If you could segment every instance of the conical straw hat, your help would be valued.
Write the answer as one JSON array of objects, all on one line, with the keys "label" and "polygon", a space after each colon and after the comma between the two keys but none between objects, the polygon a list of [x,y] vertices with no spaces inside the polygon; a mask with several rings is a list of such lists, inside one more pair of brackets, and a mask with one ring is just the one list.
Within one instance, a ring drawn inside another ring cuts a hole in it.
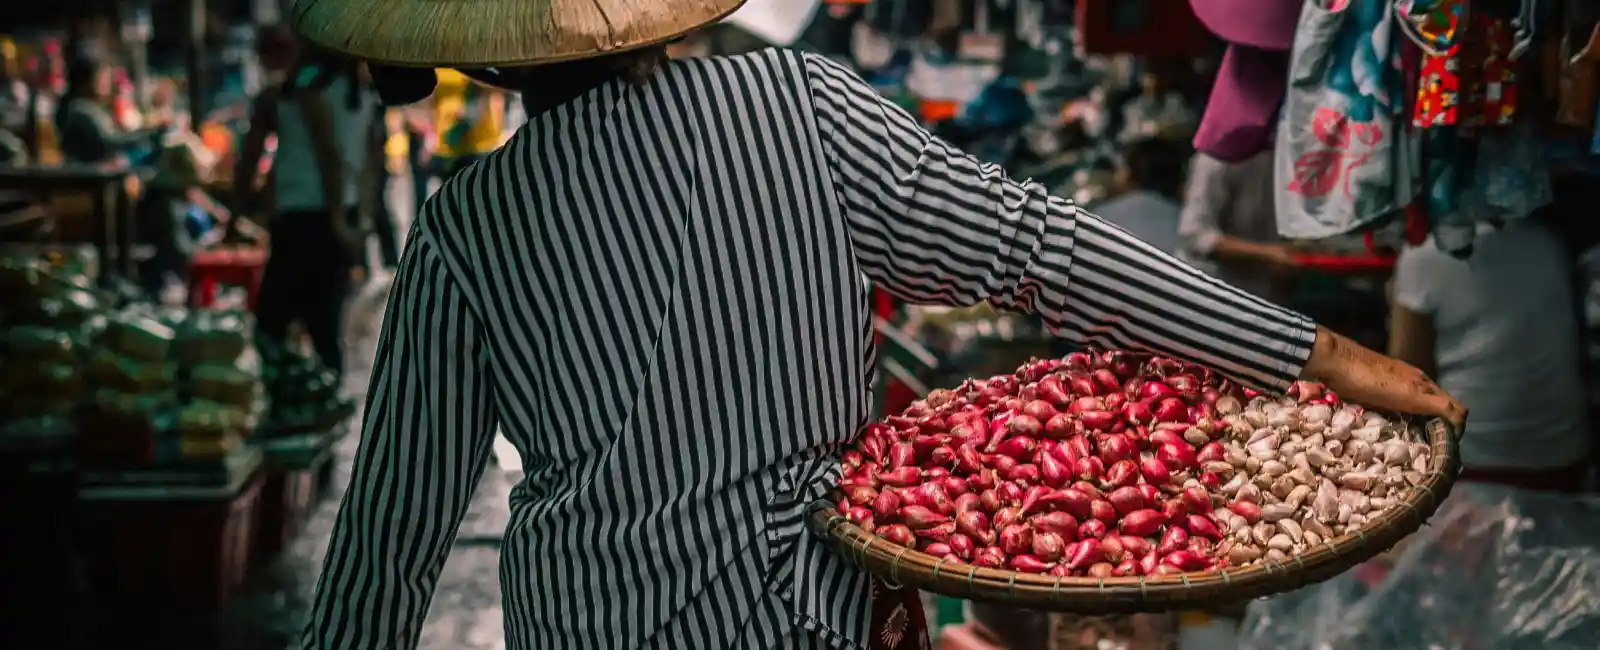
[{"label": "conical straw hat", "polygon": [[486,67],[542,64],[587,58],[662,43],[716,21],[734,12],[746,0],[297,0],[293,12],[294,28],[314,44],[372,62],[413,67]]}]

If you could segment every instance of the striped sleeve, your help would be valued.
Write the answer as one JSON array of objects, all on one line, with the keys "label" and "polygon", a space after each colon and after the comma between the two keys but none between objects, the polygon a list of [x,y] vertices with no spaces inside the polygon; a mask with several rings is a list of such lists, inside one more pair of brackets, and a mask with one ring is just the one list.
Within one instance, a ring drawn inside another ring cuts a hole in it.
[{"label": "striped sleeve", "polygon": [[366,403],[364,426],[349,488],[340,506],[303,644],[307,649],[416,648],[436,582],[490,452],[497,424],[486,362],[485,340],[462,292],[424,228],[415,227],[392,288]]},{"label": "striped sleeve", "polygon": [[1014,182],[997,166],[976,160],[926,132],[914,118],[886,100],[847,68],[822,56],[806,54],[806,76],[818,128],[838,196],[844,205],[857,259],[870,279],[896,296],[914,302],[971,306],[981,301],[1038,315],[1061,336],[1077,343],[1156,352],[1207,365],[1255,388],[1281,389],[1298,376],[1315,340],[1315,324],[1305,317],[1273,305],[1208,276],[1031,182]]}]

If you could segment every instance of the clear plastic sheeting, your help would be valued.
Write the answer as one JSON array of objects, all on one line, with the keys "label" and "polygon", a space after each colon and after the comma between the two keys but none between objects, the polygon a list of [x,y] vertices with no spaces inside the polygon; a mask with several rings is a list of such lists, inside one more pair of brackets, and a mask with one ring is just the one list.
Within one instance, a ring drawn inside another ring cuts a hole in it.
[{"label": "clear plastic sheeting", "polygon": [[1548,494],[1466,483],[1459,484],[1428,525],[1386,555],[1321,584],[1252,604],[1242,630],[1240,650],[1449,650],[1600,649],[1600,499]]}]

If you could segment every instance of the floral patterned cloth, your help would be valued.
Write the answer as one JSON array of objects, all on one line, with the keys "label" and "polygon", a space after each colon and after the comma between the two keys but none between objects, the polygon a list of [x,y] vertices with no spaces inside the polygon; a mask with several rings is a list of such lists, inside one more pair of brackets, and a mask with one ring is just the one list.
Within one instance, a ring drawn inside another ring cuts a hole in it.
[{"label": "floral patterned cloth", "polygon": [[1413,181],[1417,163],[1415,142],[1403,129],[1405,79],[1395,31],[1388,0],[1306,0],[1297,28],[1291,59],[1287,92],[1275,146],[1276,211],[1279,232],[1290,239],[1320,239],[1368,229],[1386,221],[1411,202],[1419,189]]}]

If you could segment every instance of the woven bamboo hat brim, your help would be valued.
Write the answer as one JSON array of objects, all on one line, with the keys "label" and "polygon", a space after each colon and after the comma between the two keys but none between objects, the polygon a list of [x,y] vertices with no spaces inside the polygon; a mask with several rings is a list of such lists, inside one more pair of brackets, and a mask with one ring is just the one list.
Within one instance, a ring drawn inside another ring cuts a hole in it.
[{"label": "woven bamboo hat brim", "polygon": [[659,44],[726,17],[740,7],[746,0],[298,0],[293,10],[294,29],[316,45],[372,62],[410,67],[483,67],[533,65],[581,59]]}]

